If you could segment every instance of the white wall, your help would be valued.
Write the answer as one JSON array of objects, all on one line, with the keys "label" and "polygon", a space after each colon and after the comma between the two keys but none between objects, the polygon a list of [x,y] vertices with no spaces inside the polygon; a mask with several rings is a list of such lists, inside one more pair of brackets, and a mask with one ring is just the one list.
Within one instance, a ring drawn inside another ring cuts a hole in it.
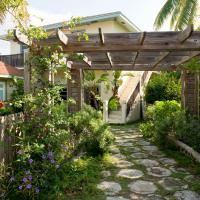
[{"label": "white wall", "polygon": [[11,41],[10,44],[10,54],[17,54],[21,53],[20,50],[20,45],[17,43],[13,41]]}]

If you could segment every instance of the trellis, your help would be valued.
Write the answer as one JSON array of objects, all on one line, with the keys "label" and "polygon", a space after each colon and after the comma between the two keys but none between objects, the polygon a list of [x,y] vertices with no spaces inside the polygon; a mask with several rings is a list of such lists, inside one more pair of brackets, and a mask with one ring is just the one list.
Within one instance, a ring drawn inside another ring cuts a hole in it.
[{"label": "trellis", "polygon": [[[80,74],[82,69],[99,70],[117,70],[140,71],[182,71],[183,88],[182,97],[183,106],[188,109],[193,114],[198,115],[199,111],[198,90],[199,79],[197,74],[187,72],[184,67],[184,63],[185,63],[195,57],[200,57],[200,32],[192,30],[194,26],[190,25],[183,31],[155,32],[114,33],[103,33],[100,27],[98,33],[88,34],[89,40],[87,41],[82,38],[79,42],[76,34],[66,34],[65,31],[57,30],[51,32],[46,40],[35,41],[31,41],[38,46],[44,46],[61,45],[64,53],[80,53],[84,55],[84,59],[82,61],[68,60],[67,63],[73,73],[76,72],[76,77],[79,77],[79,82],[81,82],[82,75]],[[15,36],[18,41],[27,45],[31,45],[26,41],[28,41],[25,36],[17,31],[15,31]],[[78,84],[78,88],[75,89],[78,96],[76,99],[81,98],[81,84]],[[71,91],[71,96],[73,96],[73,88]],[[29,77],[26,73],[25,77]]]}]

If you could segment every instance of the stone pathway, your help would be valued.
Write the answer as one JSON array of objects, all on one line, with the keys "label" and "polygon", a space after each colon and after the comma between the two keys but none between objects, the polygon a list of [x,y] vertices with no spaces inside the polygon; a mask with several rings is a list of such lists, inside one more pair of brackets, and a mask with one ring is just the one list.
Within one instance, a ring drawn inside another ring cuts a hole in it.
[{"label": "stone pathway", "polygon": [[105,171],[102,172],[102,181],[96,186],[106,194],[106,200],[200,200],[200,195],[190,189],[190,184],[193,179],[199,178],[191,174],[184,169],[179,167],[174,159],[169,158],[155,146],[148,141],[145,141],[139,133],[134,130],[123,127],[121,128],[111,128],[116,138],[115,144],[110,150],[112,157],[112,166],[105,167]]}]

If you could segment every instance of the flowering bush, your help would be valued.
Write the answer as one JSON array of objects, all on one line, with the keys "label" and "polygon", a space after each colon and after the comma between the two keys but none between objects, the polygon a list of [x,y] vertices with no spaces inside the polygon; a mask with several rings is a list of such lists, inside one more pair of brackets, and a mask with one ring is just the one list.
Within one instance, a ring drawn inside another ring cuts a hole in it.
[{"label": "flowering bush", "polygon": [[[86,152],[89,155],[98,155],[106,152],[113,139],[113,137],[106,124],[103,122],[101,113],[95,110],[90,107],[86,106],[84,110],[74,114],[66,112],[69,101],[66,102],[61,100],[59,95],[60,87],[55,87],[52,89],[44,89],[38,93],[38,95],[34,97],[29,95],[25,100],[27,106],[30,106],[29,113],[29,120],[16,124],[21,133],[21,137],[18,138],[16,146],[16,158],[8,171],[8,175],[4,181],[5,188],[2,193],[5,198],[16,199],[32,199],[39,198],[49,191],[55,195],[64,187],[58,184],[64,179],[63,174],[67,174],[66,168],[76,155]],[[54,101],[54,105],[48,103],[49,93]],[[40,115],[37,115],[38,111],[38,105],[40,105]]]},{"label": "flowering bush", "polygon": [[0,101],[0,108],[1,110],[4,106],[4,105],[3,101]]},{"label": "flowering bush", "polygon": [[12,114],[13,112],[12,108],[8,103],[1,101],[0,102],[0,116],[9,115],[7,114]]}]

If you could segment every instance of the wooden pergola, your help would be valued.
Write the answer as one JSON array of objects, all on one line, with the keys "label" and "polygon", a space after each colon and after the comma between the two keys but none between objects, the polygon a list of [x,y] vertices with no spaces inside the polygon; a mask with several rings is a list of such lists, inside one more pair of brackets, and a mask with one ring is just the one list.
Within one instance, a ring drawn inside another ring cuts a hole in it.
[{"label": "wooden pergola", "polygon": [[[193,73],[187,73],[183,65],[188,61],[195,57],[200,57],[200,31],[193,31],[193,26],[189,25],[184,31],[156,32],[145,32],[123,33],[103,33],[100,27],[99,32],[95,34],[88,34],[89,40],[87,41],[83,39],[79,41],[76,34],[66,34],[65,32],[58,29],[50,33],[48,39],[37,41],[31,41],[41,46],[61,45],[64,53],[80,53],[84,55],[84,59],[78,62],[72,59],[67,61],[67,65],[71,68],[72,74],[76,74],[76,80],[81,79],[81,69],[100,70],[117,70],[140,71],[182,71],[183,76],[182,77],[183,82],[182,103],[191,113],[197,115],[199,112],[198,89],[199,79],[197,74]],[[26,37],[15,30],[15,36],[18,41],[25,44],[30,45],[27,41]]]}]

